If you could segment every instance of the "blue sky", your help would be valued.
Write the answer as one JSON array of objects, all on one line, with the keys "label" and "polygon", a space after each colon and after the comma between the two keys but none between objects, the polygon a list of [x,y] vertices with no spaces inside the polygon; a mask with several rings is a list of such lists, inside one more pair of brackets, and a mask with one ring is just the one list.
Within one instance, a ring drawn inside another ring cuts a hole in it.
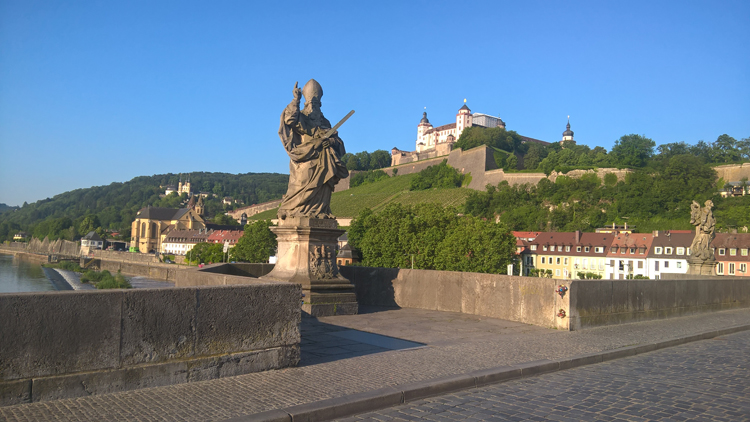
[{"label": "blue sky", "polygon": [[465,97],[472,111],[500,116],[509,128],[531,138],[559,141],[569,114],[577,143],[609,149],[621,135],[636,133],[655,139],[655,143],[713,141],[724,132],[738,139],[750,137],[750,1],[562,2],[558,1],[486,2],[395,1],[275,2],[245,1],[75,1],[0,0],[0,202],[14,205],[43,199],[69,190],[124,181],[140,175],[205,171],[288,173],[288,159],[277,136],[280,112],[291,99],[292,85],[315,77],[324,88],[323,112],[334,123],[353,108],[357,113],[339,130],[349,152],[414,148],[417,125],[425,106],[434,126],[452,122]]}]

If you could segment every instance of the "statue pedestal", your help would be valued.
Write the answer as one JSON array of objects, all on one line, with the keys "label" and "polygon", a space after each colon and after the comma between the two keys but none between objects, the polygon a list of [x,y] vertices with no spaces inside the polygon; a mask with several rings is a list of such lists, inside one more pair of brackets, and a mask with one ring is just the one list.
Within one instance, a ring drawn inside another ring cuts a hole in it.
[{"label": "statue pedestal", "polygon": [[714,259],[708,260],[704,260],[697,258],[688,258],[688,262],[689,266],[687,274],[694,275],[716,276],[715,272],[716,262]]},{"label": "statue pedestal", "polygon": [[273,270],[264,277],[301,284],[304,296],[302,310],[313,316],[352,315],[359,313],[353,284],[339,273],[336,261],[336,253],[337,239],[346,231],[338,229],[337,221],[332,219],[288,218],[279,221],[279,225],[270,229],[276,234],[278,243],[277,262]]}]

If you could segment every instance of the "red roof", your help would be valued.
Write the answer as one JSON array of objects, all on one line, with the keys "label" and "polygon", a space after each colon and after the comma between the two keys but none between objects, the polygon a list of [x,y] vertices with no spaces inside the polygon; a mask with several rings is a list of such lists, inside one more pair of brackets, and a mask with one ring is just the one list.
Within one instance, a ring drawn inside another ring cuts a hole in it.
[{"label": "red roof", "polygon": [[210,243],[225,243],[234,244],[241,238],[244,232],[241,228],[237,230],[216,230],[208,237],[207,241]]}]

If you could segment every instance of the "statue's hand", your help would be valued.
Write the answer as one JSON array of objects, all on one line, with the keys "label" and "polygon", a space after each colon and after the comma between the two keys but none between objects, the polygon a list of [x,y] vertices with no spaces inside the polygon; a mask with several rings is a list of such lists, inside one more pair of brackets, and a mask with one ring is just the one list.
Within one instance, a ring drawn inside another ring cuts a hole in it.
[{"label": "statue's hand", "polygon": [[302,93],[301,89],[298,88],[298,82],[295,82],[295,85],[293,89],[293,97],[296,102],[299,102],[301,97]]},{"label": "statue's hand", "polygon": [[331,144],[329,140],[328,139],[324,139],[321,145],[323,149],[328,148]]}]

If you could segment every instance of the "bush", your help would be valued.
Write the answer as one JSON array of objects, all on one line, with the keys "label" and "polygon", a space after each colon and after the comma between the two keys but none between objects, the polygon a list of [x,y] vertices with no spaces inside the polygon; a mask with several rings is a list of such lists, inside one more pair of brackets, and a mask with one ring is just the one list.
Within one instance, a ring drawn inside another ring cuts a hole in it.
[{"label": "bush", "polygon": [[373,170],[369,171],[355,173],[350,176],[350,188],[366,184],[375,182],[386,179],[389,177],[384,171],[380,170]]},{"label": "bush", "polygon": [[457,170],[447,164],[447,160],[443,160],[441,164],[429,167],[419,172],[415,178],[411,180],[410,191],[424,190],[432,188],[453,188],[460,187],[465,176]]},{"label": "bush", "polygon": [[114,277],[109,271],[105,270],[100,272],[88,270],[80,278],[81,282],[88,283],[90,282],[94,284],[97,289],[132,288],[131,284],[127,281],[123,275],[118,271]]}]

